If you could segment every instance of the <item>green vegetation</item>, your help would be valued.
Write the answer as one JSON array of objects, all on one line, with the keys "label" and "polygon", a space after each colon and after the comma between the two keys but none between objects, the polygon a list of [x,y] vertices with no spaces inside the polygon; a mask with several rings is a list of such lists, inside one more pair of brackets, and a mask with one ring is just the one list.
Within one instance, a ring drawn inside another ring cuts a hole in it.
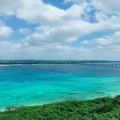
[{"label": "green vegetation", "polygon": [[93,60],[0,60],[0,65],[4,65],[15,64],[77,64],[92,63],[107,63],[111,62],[113,63],[116,62],[114,63],[118,62],[119,64],[119,61],[107,61]]},{"label": "green vegetation", "polygon": [[115,98],[110,98],[108,97],[91,100],[83,101],[68,101],[57,103],[50,104],[39,106],[33,106],[25,107],[21,107],[15,110],[11,111],[1,112],[0,115],[0,120],[120,120],[120,96],[116,96]]}]

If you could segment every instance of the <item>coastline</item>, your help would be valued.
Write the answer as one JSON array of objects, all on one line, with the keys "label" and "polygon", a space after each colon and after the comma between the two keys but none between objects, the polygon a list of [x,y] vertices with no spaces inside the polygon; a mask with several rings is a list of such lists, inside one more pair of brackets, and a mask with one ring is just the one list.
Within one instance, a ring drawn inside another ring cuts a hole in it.
[{"label": "coastline", "polygon": [[119,110],[120,112],[120,95],[117,96],[113,98],[109,97],[104,97],[91,100],[82,100],[84,101],[76,100],[71,100],[60,102],[59,102],[48,104],[33,106],[23,106],[19,108],[13,110],[9,110],[4,112],[0,112],[0,119],[3,120],[13,120],[15,117],[15,120],[27,120],[25,119],[34,120],[48,120],[46,119],[55,120],[59,120],[64,119],[69,120],[69,119],[73,120],[76,119],[89,120],[93,120],[93,118],[96,120],[105,120],[105,119],[109,120],[111,119],[118,120],[120,117]]},{"label": "coastline", "polygon": [[80,99],[70,99],[66,100],[68,99],[62,100],[55,100],[47,102],[44,102],[40,104],[39,103],[37,104],[35,104],[23,105],[19,106],[11,105],[4,108],[5,109],[0,110],[0,112],[4,112],[18,109],[21,107],[29,107],[40,106],[53,104],[60,103],[67,101],[89,101],[97,99],[106,98],[106,97],[114,99],[116,96],[120,96],[119,95],[115,95],[113,96],[102,96],[97,98],[93,98],[84,100]]},{"label": "coastline", "polygon": [[54,99],[47,101],[35,103],[33,102],[34,103],[30,103],[24,104],[26,103],[19,105],[21,104],[15,105],[9,105],[1,109],[0,108],[0,112],[11,111],[11,110],[15,110],[21,107],[29,107],[40,106],[52,104],[56,103],[60,103],[66,101],[73,101],[71,100],[76,101],[87,101],[96,99],[100,99],[105,97],[114,98],[117,96],[119,96],[120,93],[116,94],[110,95],[108,93],[108,95],[96,97],[97,96],[92,97],[88,99],[81,99],[77,98],[76,100],[76,98],[72,98],[68,97],[68,98],[69,99],[65,98],[60,99],[62,98]]}]

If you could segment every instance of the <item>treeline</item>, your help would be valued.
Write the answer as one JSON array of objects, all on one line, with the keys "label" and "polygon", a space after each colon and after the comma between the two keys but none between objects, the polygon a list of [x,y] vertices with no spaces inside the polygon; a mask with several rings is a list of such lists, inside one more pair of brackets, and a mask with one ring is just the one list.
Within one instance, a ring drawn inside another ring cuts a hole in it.
[{"label": "treeline", "polygon": [[120,96],[116,96],[115,98],[106,97],[92,100],[82,101],[68,101],[56,103],[43,105],[41,106],[37,106],[21,107],[15,110],[11,111],[1,112],[0,115],[0,120],[120,120]]},{"label": "treeline", "polygon": [[[85,60],[81,61],[83,60],[0,60],[0,64],[4,64],[2,65],[9,64],[74,64],[89,63],[103,63],[112,62],[110,61],[100,61],[90,60],[92,61],[88,60],[90,61]],[[111,61],[114,62],[116,61]]]}]

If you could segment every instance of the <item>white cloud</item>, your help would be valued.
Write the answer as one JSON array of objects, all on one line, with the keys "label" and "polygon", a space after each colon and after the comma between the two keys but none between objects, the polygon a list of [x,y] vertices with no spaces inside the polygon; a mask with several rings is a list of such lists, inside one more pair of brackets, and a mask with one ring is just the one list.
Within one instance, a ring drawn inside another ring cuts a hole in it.
[{"label": "white cloud", "polygon": [[30,29],[26,28],[20,28],[19,31],[21,34],[29,34],[30,33]]},{"label": "white cloud", "polygon": [[119,13],[120,9],[120,1],[118,0],[113,0],[115,1],[111,0],[64,0],[64,3],[66,3],[70,2],[80,4],[86,1],[87,2],[88,2],[96,9],[106,13],[111,13],[109,14],[114,13]]},{"label": "white cloud", "polygon": [[95,12],[95,19],[100,22],[107,21],[109,19],[108,15],[107,15],[100,11],[101,12],[96,11],[98,12]]},{"label": "white cloud", "polygon": [[[69,58],[73,55],[75,59],[83,59],[90,58],[88,59],[97,58],[102,58],[103,56],[107,56],[108,52],[115,52],[120,50],[120,31],[120,6],[119,8],[120,2],[117,0],[112,1],[108,0],[93,0],[89,1],[85,0],[65,0],[66,4],[68,2],[76,3],[71,5],[68,9],[61,9],[50,4],[45,4],[44,1],[40,0],[0,0],[0,14],[11,17],[13,15],[20,19],[27,21],[28,23],[39,24],[35,29],[36,30],[31,31],[27,28],[19,28],[19,32],[23,34],[28,34],[25,38],[22,39],[19,43],[15,42],[5,41],[0,42],[0,52],[1,50],[0,56],[4,55],[6,52],[8,56],[15,56],[23,58],[27,57],[29,58],[33,58],[33,56],[40,58],[47,58],[51,53],[51,59],[57,58],[60,59],[62,55],[62,59]],[[108,30],[113,31],[118,31],[111,35],[105,36],[97,39],[85,41],[81,42],[84,44],[90,44],[94,46],[93,48],[73,47],[66,45],[62,45],[62,43],[67,42],[72,42],[77,41],[79,37],[97,32],[103,32]],[[1,23],[0,26],[0,37],[9,37],[12,33],[13,30],[9,27]],[[100,51],[102,55],[98,56],[98,52],[100,55]],[[112,58],[112,56],[108,56],[108,58]],[[7,51],[7,49],[8,48],[11,50]],[[28,35],[29,31],[31,34]]]},{"label": "white cloud", "polygon": [[[16,12],[16,16],[21,19],[27,20],[29,22],[34,23],[36,22],[44,24],[54,24],[61,19],[61,17],[65,14],[64,10],[60,9],[49,4],[48,5],[43,3],[42,1],[38,0],[22,0],[23,7],[22,5],[21,8],[17,9]],[[33,14],[30,14],[31,13]]]},{"label": "white cloud", "polygon": [[[60,60],[67,59],[79,59],[83,60],[87,59],[92,60],[90,59],[96,60],[100,60],[98,59],[105,60],[119,60],[120,58],[119,54],[120,52],[120,46],[119,44],[119,49],[111,48],[113,49],[104,49],[99,48],[99,50],[97,49],[89,49],[81,47],[70,47],[70,46],[52,43],[48,44],[44,44],[40,46],[28,46],[24,47],[24,45],[13,42],[5,41],[4,42],[0,42],[0,59],[34,59],[62,59]],[[9,46],[9,50],[7,49]],[[114,54],[109,54],[112,53]]]},{"label": "white cloud", "polygon": [[[6,41],[0,41],[0,59],[33,59],[81,59],[83,60],[87,59],[92,60],[90,59],[99,60],[99,59],[106,60],[119,60],[120,58],[119,54],[120,52],[120,45],[119,45],[116,47],[109,49],[104,47],[104,48],[95,49],[91,49],[80,47],[71,47],[66,45],[62,45],[59,43],[45,43],[38,46],[30,46],[25,43],[26,42],[22,43],[21,41],[21,43]],[[118,36],[119,36],[119,31],[114,34]],[[113,54],[108,54],[110,53],[115,53]],[[9,51],[8,49],[9,47]]]},{"label": "white cloud", "polygon": [[64,0],[64,3],[70,3],[68,2],[75,3],[80,3],[86,1],[84,0]]},{"label": "white cloud", "polygon": [[12,34],[13,30],[9,27],[5,26],[1,20],[0,22],[0,37],[8,37]]},{"label": "white cloud", "polygon": [[[9,59],[12,58],[13,60],[15,56],[15,59],[34,59],[32,58],[37,59],[70,59],[73,54],[75,58],[73,59],[77,59],[78,57],[82,58],[84,56],[85,58],[85,54],[89,54],[90,50],[80,47],[79,48],[75,47],[71,47],[66,45],[62,45],[57,43],[50,43],[42,44],[39,46],[27,46],[27,44],[23,43],[19,43],[11,41],[12,42],[8,41],[0,41],[0,59]],[[8,49],[9,47],[9,51]],[[50,56],[52,57],[49,57]]]},{"label": "white cloud", "polygon": [[0,14],[7,15],[14,15],[15,14],[15,10],[19,8],[21,5],[21,0],[11,0],[13,1],[9,0],[0,0]]},{"label": "white cloud", "polygon": [[[36,23],[42,23],[40,24],[53,28],[51,27],[61,28],[58,26],[64,26],[71,29],[71,31],[77,30],[75,31],[81,33],[82,33],[85,31],[90,31],[89,33],[87,32],[85,33],[90,35],[91,31],[89,28],[90,26],[92,30],[93,28],[92,32],[96,31],[99,31],[108,29],[112,30],[114,29],[116,30],[120,28],[120,17],[118,16],[114,16],[114,15],[110,17],[109,16],[104,14],[101,12],[96,12],[95,16],[94,16],[98,22],[97,24],[91,23],[92,22],[87,22],[83,15],[89,18],[89,14],[85,12],[90,12],[88,11],[90,10],[86,11],[90,6],[90,3],[88,3],[84,1],[83,3],[79,4],[72,5],[71,7],[65,10],[61,9],[60,9],[49,4],[46,4],[39,0],[34,0],[36,1],[30,0],[21,0],[21,3],[19,7],[14,10],[15,13],[18,18],[23,19],[29,22]],[[81,34],[76,36],[77,39],[79,37],[77,36],[81,36]],[[72,30],[71,28],[78,28]],[[87,28],[89,29],[87,30],[85,29]],[[95,27],[97,27],[97,30],[96,29]],[[11,4],[13,4],[12,1]],[[9,10],[9,7],[8,8]],[[33,14],[30,14],[31,13]],[[84,26],[86,27],[83,27]]]},{"label": "white cloud", "polygon": [[28,36],[27,36],[25,40],[29,42],[32,46],[32,44],[34,45],[41,44],[41,42],[70,42],[75,41],[80,37],[84,35],[93,33],[94,32],[98,32],[108,30],[120,30],[120,23],[119,25],[120,18],[115,17],[111,17],[113,18],[108,19],[104,21],[104,20],[99,21],[101,22],[95,23],[90,23],[82,20],[70,21],[68,23],[60,25],[54,26],[43,26],[37,27],[35,32],[32,34]]},{"label": "white cloud", "polygon": [[[64,14],[64,10],[58,8],[51,5],[47,5],[42,2],[42,0],[14,0],[10,1],[12,0],[7,0],[3,1],[1,0],[0,3],[0,13],[4,15],[4,14],[7,15],[16,15],[18,18],[26,20],[29,22],[33,22],[32,23],[36,22],[47,23],[48,21],[55,22],[52,20],[57,20]],[[55,19],[52,18],[57,18]]]},{"label": "white cloud", "polygon": [[115,33],[109,36],[105,36],[101,38],[96,39],[89,41],[91,40],[87,41],[87,40],[82,42],[82,44],[89,44],[87,45],[92,44],[96,46],[101,49],[103,48],[104,50],[104,48],[111,49],[111,48],[114,49],[115,48],[120,50],[120,31],[116,31]]},{"label": "white cloud", "polygon": [[106,13],[111,13],[109,14],[114,13],[119,13],[120,11],[120,0],[98,0],[100,1],[96,0],[93,0],[92,3],[93,6],[97,9],[102,11]]},{"label": "white cloud", "polygon": [[[56,7],[49,4],[46,4],[44,3],[40,0],[20,0],[14,1],[8,0],[6,1],[2,1],[0,5],[0,13],[7,15],[16,15],[19,19],[23,19],[31,23],[39,23],[47,25],[53,25],[60,24],[58,25],[65,23],[63,22],[67,23],[69,21],[77,19],[81,19],[81,15],[83,15],[85,11],[87,4],[87,3],[82,4],[81,6],[79,5],[73,5],[69,8],[66,10],[61,9]],[[7,5],[7,7],[6,8],[6,3]],[[10,1],[10,4],[8,4],[9,3]],[[6,12],[7,11],[9,12]]]},{"label": "white cloud", "polygon": [[[27,36],[25,40],[34,45],[36,44],[36,45],[42,42],[65,42],[63,41],[69,42],[76,41],[78,37],[83,35],[92,33],[94,31],[98,29],[96,28],[100,27],[96,24],[94,24],[94,25],[84,21],[76,21],[76,23],[72,22],[65,25],[63,24],[64,25],[54,27],[42,26],[36,28],[37,31],[31,35]],[[88,29],[84,29],[84,27],[86,28]]]}]

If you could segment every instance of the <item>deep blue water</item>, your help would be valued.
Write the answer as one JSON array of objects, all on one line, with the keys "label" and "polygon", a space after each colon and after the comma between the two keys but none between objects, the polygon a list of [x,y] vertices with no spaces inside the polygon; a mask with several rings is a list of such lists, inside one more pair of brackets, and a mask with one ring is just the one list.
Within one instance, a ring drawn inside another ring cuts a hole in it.
[{"label": "deep blue water", "polygon": [[89,66],[74,64],[40,64],[36,65],[12,65],[0,66],[0,110],[5,110],[6,107],[12,106],[19,107],[17,106],[28,105],[34,105],[48,103],[72,99],[77,99],[81,100],[86,99],[91,99],[99,97],[108,96],[114,96],[120,94],[120,68],[110,67],[93,66]]}]

